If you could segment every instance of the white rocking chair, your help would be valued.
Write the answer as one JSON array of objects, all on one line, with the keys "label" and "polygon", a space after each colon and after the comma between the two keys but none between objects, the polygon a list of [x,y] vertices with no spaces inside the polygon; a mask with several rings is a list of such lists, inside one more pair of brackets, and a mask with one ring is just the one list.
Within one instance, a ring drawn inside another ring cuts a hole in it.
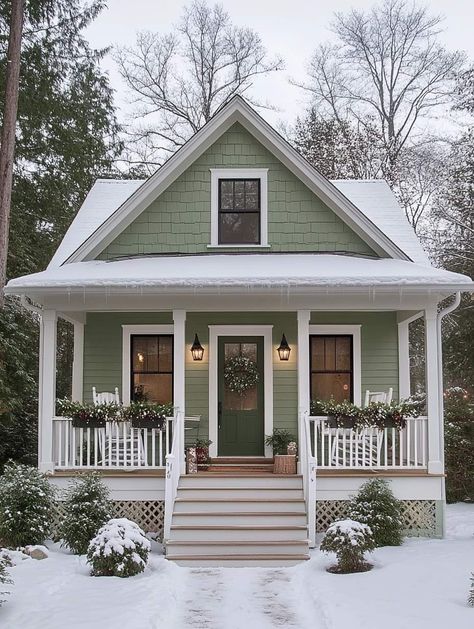
[{"label": "white rocking chair", "polygon": [[[145,449],[142,435],[139,429],[133,429],[128,422],[123,423],[111,422],[106,422],[106,428],[98,429],[99,433],[98,438],[99,449],[101,456],[101,462],[106,465],[117,467],[125,467],[140,466],[146,463],[144,456]],[[103,392],[97,393],[95,386],[92,390],[93,396],[93,403],[96,405],[104,403],[120,404],[119,390],[115,386],[115,393]]]}]

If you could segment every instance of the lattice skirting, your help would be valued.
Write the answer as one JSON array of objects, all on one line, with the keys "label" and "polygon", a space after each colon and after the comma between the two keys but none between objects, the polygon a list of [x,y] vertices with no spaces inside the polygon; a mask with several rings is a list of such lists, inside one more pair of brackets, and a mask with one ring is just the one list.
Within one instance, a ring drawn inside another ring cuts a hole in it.
[{"label": "lattice skirting", "polygon": [[[115,500],[113,503],[115,517],[125,517],[135,522],[146,532],[151,532],[158,533],[159,538],[162,538],[164,522],[164,501],[139,501]],[[53,520],[53,532],[57,531],[58,526],[65,515],[64,503],[60,501],[56,501],[55,506],[55,512]]]},{"label": "lattice skirting", "polygon": [[[406,500],[402,501],[405,530],[406,536],[436,536],[440,535],[441,529],[441,509],[439,503],[433,500]],[[318,533],[323,533],[335,520],[346,518],[349,500],[323,500],[316,503],[316,529]]]}]

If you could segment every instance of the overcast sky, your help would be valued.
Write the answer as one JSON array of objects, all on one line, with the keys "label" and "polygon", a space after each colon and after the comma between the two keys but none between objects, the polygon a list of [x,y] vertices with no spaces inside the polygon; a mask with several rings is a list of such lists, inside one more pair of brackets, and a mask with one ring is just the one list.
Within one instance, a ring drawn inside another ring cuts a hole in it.
[{"label": "overcast sky", "polygon": [[[273,124],[279,121],[292,122],[305,106],[305,96],[300,90],[288,84],[288,78],[304,79],[306,64],[315,46],[331,37],[328,27],[334,11],[345,11],[351,7],[366,8],[373,5],[373,0],[223,0],[223,4],[235,24],[253,28],[259,33],[268,51],[280,54],[286,62],[286,70],[269,78],[261,79],[255,89],[257,96],[266,98],[278,108],[278,112],[263,112],[264,116]],[[168,32],[179,20],[184,2],[173,0],[108,0],[108,6],[89,28],[87,35],[91,45],[97,48],[118,45],[133,45],[137,31],[146,30]],[[439,36],[448,48],[465,50],[469,57],[474,58],[474,37],[473,32],[474,0],[427,0],[430,10],[445,17],[445,32]],[[111,83],[116,92],[116,101],[124,114],[127,110],[127,94],[111,56],[107,56],[103,62],[104,69],[109,72]]]}]

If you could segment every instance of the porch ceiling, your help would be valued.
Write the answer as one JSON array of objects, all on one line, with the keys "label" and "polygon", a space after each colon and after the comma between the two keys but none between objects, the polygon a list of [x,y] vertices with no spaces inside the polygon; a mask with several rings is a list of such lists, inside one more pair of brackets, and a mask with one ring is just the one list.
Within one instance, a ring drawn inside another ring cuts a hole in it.
[{"label": "porch ceiling", "polygon": [[209,293],[219,293],[223,290],[242,293],[283,289],[296,292],[315,291],[379,290],[438,291],[464,291],[473,292],[474,282],[467,276],[406,261],[391,259],[372,259],[340,255],[316,254],[209,254],[200,256],[157,256],[115,260],[111,262],[103,261],[91,261],[67,264],[38,273],[21,277],[10,281],[4,291],[9,294],[20,294],[63,293],[108,291],[116,293],[126,293],[132,290],[152,292],[194,291],[202,287]]}]

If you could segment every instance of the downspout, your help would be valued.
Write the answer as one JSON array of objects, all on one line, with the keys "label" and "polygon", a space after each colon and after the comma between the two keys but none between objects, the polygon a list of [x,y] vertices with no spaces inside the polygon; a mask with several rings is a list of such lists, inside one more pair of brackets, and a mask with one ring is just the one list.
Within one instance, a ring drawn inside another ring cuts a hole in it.
[{"label": "downspout", "polygon": [[[444,469],[444,449],[445,445],[444,430],[444,402],[443,379],[442,346],[442,335],[441,330],[443,318],[459,307],[461,300],[461,292],[456,292],[454,302],[441,310],[437,315],[437,334],[438,350],[437,354],[438,358],[438,401],[440,445],[443,458],[443,471]],[[442,529],[441,534],[444,539],[445,533],[446,511],[446,503],[444,498],[442,508],[443,512],[442,519]],[[445,479],[443,476],[443,494],[445,497]]]}]

